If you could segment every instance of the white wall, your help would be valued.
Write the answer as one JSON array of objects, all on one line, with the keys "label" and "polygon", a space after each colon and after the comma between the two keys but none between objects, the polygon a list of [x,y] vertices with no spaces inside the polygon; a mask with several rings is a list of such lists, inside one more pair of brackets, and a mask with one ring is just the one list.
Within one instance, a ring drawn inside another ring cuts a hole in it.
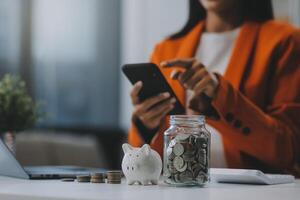
[{"label": "white wall", "polygon": [[276,18],[287,21],[297,26],[299,26],[300,24],[300,16],[299,12],[300,6],[300,1],[298,0],[273,0],[273,5],[275,16]]},{"label": "white wall", "polygon": [[[167,36],[178,30],[183,26],[187,19],[188,7],[188,0],[122,0],[122,20],[121,39],[122,43],[121,58],[121,63],[128,63],[147,62],[155,44]],[[124,128],[128,128],[132,111],[131,101],[130,103],[129,93],[131,86],[124,76],[121,74],[121,85],[120,106],[121,110],[120,117],[121,126]]]}]

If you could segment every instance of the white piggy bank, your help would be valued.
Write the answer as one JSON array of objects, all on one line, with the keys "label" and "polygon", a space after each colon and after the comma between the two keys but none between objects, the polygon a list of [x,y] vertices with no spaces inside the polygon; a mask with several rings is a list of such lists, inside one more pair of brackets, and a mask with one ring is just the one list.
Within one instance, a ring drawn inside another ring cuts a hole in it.
[{"label": "white piggy bank", "polygon": [[152,150],[148,144],[143,145],[141,148],[135,148],[126,143],[122,145],[122,147],[124,152],[124,156],[122,162],[122,170],[127,180],[127,184],[131,185],[135,183],[146,185],[150,184],[156,185],[160,176],[162,168],[162,161],[159,154],[156,151]]}]

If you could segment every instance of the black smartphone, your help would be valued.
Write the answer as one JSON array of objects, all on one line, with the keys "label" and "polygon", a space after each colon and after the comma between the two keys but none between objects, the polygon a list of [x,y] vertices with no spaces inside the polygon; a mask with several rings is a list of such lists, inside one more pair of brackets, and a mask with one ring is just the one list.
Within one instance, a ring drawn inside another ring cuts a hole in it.
[{"label": "black smartphone", "polygon": [[140,101],[144,101],[146,99],[150,97],[152,97],[161,93],[166,92],[170,93],[171,97],[175,97],[176,101],[174,105],[174,109],[170,111],[169,115],[174,115],[183,114],[185,113],[185,109],[178,99],[174,92],[161,72],[157,65],[156,65],[152,63],[140,63],[136,64],[127,64],[122,67],[123,72],[127,77],[132,84],[134,84],[139,81],[143,81],[143,86],[140,92],[139,93],[139,97]]}]

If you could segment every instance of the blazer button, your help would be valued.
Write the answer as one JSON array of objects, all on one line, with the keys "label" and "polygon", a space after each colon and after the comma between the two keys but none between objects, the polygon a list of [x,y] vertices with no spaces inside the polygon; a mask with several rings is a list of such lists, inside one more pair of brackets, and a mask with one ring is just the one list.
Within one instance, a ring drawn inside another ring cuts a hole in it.
[{"label": "blazer button", "polygon": [[249,127],[245,127],[242,129],[242,133],[247,136],[248,135],[250,134],[251,130]]},{"label": "blazer button", "polygon": [[243,123],[239,120],[235,120],[233,124],[235,128],[241,128],[242,124]]},{"label": "blazer button", "polygon": [[231,113],[227,113],[225,117],[225,120],[228,122],[232,122],[234,118],[234,115]]}]

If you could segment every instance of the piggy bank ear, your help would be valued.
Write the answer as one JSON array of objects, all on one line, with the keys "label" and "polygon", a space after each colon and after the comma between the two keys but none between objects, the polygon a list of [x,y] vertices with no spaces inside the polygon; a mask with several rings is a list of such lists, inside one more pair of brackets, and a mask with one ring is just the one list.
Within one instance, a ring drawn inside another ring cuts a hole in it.
[{"label": "piggy bank ear", "polygon": [[124,143],[122,146],[122,147],[124,154],[128,153],[128,152],[133,150],[132,146],[127,143]]},{"label": "piggy bank ear", "polygon": [[148,144],[144,144],[141,148],[140,150],[143,154],[148,156],[150,153],[151,149],[149,145]]}]

